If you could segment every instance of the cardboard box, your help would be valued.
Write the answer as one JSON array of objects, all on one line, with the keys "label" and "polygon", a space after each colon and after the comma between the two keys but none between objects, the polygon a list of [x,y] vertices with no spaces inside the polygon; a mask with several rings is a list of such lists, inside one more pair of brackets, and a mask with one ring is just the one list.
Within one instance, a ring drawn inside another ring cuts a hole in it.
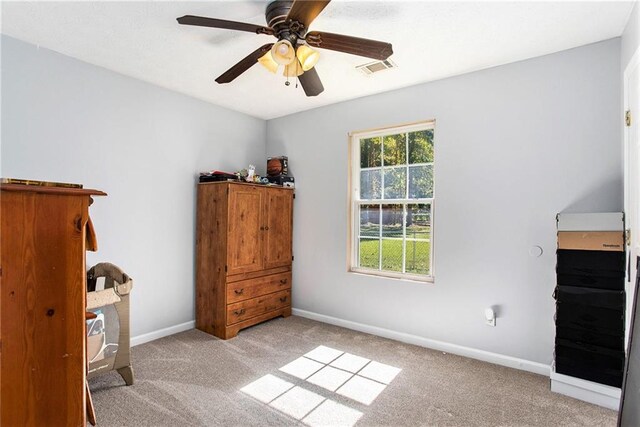
[{"label": "cardboard box", "polygon": [[558,231],[558,249],[585,250],[608,251],[624,251],[624,233],[619,231]]}]

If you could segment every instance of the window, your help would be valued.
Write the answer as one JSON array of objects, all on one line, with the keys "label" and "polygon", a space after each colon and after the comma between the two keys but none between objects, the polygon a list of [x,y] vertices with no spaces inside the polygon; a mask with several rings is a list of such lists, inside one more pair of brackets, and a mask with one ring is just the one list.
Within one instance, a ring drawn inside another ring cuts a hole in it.
[{"label": "window", "polygon": [[351,134],[350,148],[351,152],[350,179],[351,205],[350,270],[355,272],[424,281],[429,281],[433,278],[432,259],[433,248],[432,239],[433,231],[432,224],[434,200],[434,121],[411,125]]}]

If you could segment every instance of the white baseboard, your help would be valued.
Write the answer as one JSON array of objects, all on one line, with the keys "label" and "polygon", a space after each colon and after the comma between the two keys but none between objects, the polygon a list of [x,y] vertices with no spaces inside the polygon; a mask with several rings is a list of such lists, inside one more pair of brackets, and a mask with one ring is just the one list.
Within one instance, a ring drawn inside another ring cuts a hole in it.
[{"label": "white baseboard", "polygon": [[355,322],[294,308],[291,312],[295,315],[338,326],[419,346],[454,354],[508,367],[548,376],[550,375],[550,366],[544,364],[486,351],[435,340],[401,332]]},{"label": "white baseboard", "polygon": [[621,394],[621,389],[557,373],[552,370],[550,375],[551,381],[551,390],[555,392],[580,400],[618,411]]},{"label": "white baseboard", "polygon": [[148,333],[136,336],[131,338],[131,347],[136,346],[142,344],[161,338],[181,332],[196,328],[195,327],[195,321],[190,321],[184,323],[165,328]]}]

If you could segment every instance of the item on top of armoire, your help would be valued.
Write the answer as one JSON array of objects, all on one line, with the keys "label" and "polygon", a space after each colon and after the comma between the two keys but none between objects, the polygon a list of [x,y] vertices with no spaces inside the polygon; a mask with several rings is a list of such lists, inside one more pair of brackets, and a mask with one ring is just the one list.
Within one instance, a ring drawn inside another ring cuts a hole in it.
[{"label": "item on top of armoire", "polygon": [[130,315],[129,296],[133,286],[132,279],[118,267],[109,263],[99,263],[87,271],[87,309],[97,315],[97,318],[87,321],[87,353],[89,368],[88,377],[91,378],[103,373],[115,370],[120,374],[127,385],[132,385],[134,380],[130,357],[130,338],[129,323]]},{"label": "item on top of armoire", "polygon": [[555,372],[614,387],[621,387],[624,361],[625,306],[626,308],[625,288],[626,259],[624,241],[624,216],[621,212],[600,214],[557,214],[558,233],[557,266],[557,285],[554,295],[556,306]]},{"label": "item on top of armoire", "polygon": [[275,157],[267,157],[267,176],[270,177],[280,176],[284,176],[288,175],[288,156],[279,156]]},{"label": "item on top of armoire", "polygon": [[268,176],[267,178],[269,183],[280,185],[286,187],[294,188],[295,186],[295,181],[293,176],[279,175],[277,176]]},{"label": "item on top of armoire", "polygon": [[226,181],[230,180],[235,181],[237,178],[236,174],[229,173],[216,170],[209,172],[204,172],[200,173],[199,178],[199,182],[211,182]]},{"label": "item on top of armoire", "polygon": [[10,184],[1,184],[1,249],[2,271],[0,291],[0,334],[2,341],[2,363],[0,369],[0,425],[13,426],[41,425],[82,426],[86,425],[86,387],[85,310],[86,303],[85,256],[91,196],[106,196],[104,192],[88,189]]},{"label": "item on top of armoire", "polygon": [[196,328],[224,339],[235,337],[241,329],[278,316],[288,317],[291,313],[292,223],[293,189],[244,183],[227,183],[200,183],[198,187],[196,246]]},{"label": "item on top of armoire", "polygon": [[66,188],[71,188],[82,189],[84,185],[75,183],[68,183],[48,181],[35,180],[12,178],[0,178],[0,183],[5,184],[13,184],[35,186],[53,187]]}]

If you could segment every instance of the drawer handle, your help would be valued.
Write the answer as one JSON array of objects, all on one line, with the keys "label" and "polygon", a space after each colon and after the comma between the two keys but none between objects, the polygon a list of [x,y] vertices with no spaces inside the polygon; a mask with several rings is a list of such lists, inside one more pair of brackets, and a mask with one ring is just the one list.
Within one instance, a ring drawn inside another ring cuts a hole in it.
[{"label": "drawer handle", "polygon": [[287,283],[287,279],[285,278],[286,279],[282,279],[279,281],[281,285],[283,285]]},{"label": "drawer handle", "polygon": [[238,316],[243,315],[245,313],[245,309],[243,308],[244,309],[236,310],[235,309],[234,314]]},{"label": "drawer handle", "polygon": [[285,302],[287,301],[287,297],[286,296],[284,297],[280,297],[280,302]]},{"label": "drawer handle", "polygon": [[239,289],[234,290],[234,291],[236,295],[242,295],[243,293],[243,288]]},{"label": "drawer handle", "polygon": [[259,230],[264,231],[265,229],[265,227],[263,226],[259,228],[261,229]]}]

